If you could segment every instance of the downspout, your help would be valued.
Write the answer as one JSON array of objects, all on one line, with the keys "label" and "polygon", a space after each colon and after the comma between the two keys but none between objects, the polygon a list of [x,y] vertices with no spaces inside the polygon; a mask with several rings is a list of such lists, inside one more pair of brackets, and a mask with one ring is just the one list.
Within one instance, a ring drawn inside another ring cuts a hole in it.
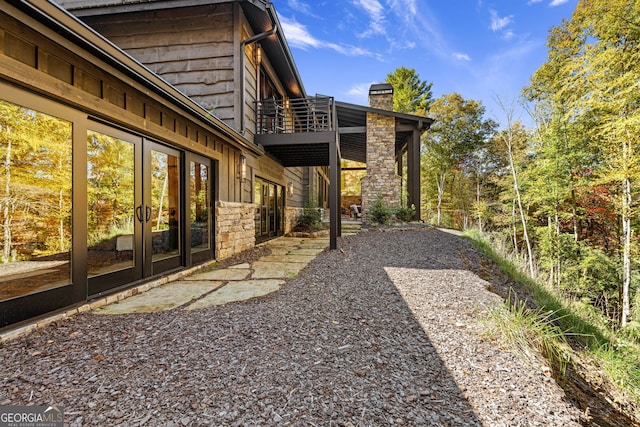
[{"label": "downspout", "polygon": [[[263,39],[275,34],[278,29],[273,19],[271,14],[269,14],[272,27],[270,30],[257,34],[245,40],[240,43],[240,51],[241,79],[240,86],[241,94],[240,117],[240,134],[244,136],[245,126],[245,118],[244,114],[246,98],[245,87],[246,72],[245,65],[245,46]],[[271,7],[271,3],[267,3],[266,6],[269,10]]]}]

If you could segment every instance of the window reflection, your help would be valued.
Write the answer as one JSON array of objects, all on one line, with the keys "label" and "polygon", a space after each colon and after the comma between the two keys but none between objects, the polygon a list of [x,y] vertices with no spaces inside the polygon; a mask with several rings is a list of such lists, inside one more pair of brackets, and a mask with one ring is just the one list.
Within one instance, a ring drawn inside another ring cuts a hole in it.
[{"label": "window reflection", "polygon": [[179,230],[180,218],[180,204],[179,157],[157,151],[151,150],[151,215],[150,219],[152,231],[152,260],[156,261],[178,255],[180,251],[180,234]]},{"label": "window reflection", "polygon": [[190,209],[191,231],[191,246],[193,253],[202,250],[210,249],[209,234],[210,236],[209,227],[209,166],[200,163],[191,161],[190,164],[190,196],[191,204]]},{"label": "window reflection", "polygon": [[114,137],[90,131],[87,138],[87,191],[88,251],[87,264],[89,278],[90,277],[134,266],[134,221],[135,217],[134,182],[134,144]]},{"label": "window reflection", "polygon": [[43,113],[0,100],[0,301],[42,291],[71,283],[70,263],[71,255],[72,123]]}]

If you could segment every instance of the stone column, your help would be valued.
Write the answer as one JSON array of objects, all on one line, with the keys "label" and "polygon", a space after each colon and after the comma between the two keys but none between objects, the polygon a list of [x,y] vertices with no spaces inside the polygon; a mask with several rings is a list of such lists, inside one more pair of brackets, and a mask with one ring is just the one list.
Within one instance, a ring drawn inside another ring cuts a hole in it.
[{"label": "stone column", "polygon": [[[362,200],[363,216],[366,221],[372,205],[380,194],[386,206],[396,208],[400,206],[401,198],[401,177],[396,173],[395,152],[395,118],[377,113],[367,112],[367,129],[366,156],[367,174],[362,180]],[[393,111],[393,87],[389,84],[375,84],[370,87],[369,96],[370,107],[389,111]]]}]

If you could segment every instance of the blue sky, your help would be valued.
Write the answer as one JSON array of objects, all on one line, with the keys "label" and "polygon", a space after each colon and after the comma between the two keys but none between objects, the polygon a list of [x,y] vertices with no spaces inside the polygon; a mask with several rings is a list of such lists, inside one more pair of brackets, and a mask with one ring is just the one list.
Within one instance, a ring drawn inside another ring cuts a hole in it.
[{"label": "blue sky", "polygon": [[[288,0],[272,0],[308,95],[321,94],[333,96],[340,101],[366,105],[369,85],[385,80],[387,74],[402,66],[415,69],[421,80],[432,82],[434,99],[444,94],[458,92],[465,98],[482,101],[487,110],[486,117],[496,120],[505,127],[504,113],[495,100],[499,98],[509,105],[520,96],[521,90],[538,67],[544,63],[547,54],[546,41],[549,30],[571,16],[578,0]],[[516,107],[516,118],[528,123],[528,116]]]}]

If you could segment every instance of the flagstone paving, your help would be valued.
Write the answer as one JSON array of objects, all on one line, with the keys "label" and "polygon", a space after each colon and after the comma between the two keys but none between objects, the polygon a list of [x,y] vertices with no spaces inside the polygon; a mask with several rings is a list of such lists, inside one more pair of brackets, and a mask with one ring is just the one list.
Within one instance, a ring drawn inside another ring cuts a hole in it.
[{"label": "flagstone paving", "polygon": [[221,305],[233,302],[243,301],[252,298],[266,295],[278,290],[286,281],[275,279],[265,279],[261,280],[253,280],[233,282],[229,283],[215,292],[209,294],[191,304],[184,309],[189,310],[196,310],[206,308],[212,306]]},{"label": "flagstone paving", "polygon": [[181,306],[197,299],[206,294],[216,290],[222,286],[226,282],[209,280],[181,280],[166,284],[166,285],[151,289],[145,292],[112,304],[107,305],[95,311],[94,313],[108,315],[134,313],[147,313],[170,310]]},{"label": "flagstone paving", "polygon": [[187,310],[197,310],[217,305],[263,296],[279,290],[286,280],[294,277],[310,262],[329,245],[329,238],[324,236],[317,238],[283,237],[263,243],[270,249],[270,254],[250,263],[244,263],[213,270],[205,269],[178,280],[95,310],[97,314],[109,315],[131,313],[148,313],[181,308]]}]

